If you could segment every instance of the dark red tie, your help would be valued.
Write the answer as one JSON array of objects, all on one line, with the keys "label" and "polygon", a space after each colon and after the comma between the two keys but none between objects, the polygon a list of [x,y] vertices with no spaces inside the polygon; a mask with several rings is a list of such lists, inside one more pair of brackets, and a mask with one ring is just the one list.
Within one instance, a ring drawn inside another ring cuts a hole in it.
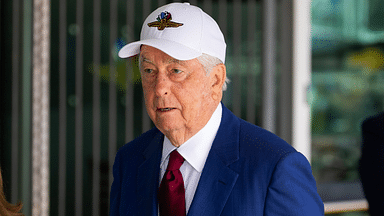
[{"label": "dark red tie", "polygon": [[185,193],[184,184],[183,180],[182,175],[179,169],[183,163],[185,159],[175,150],[171,152],[168,165],[159,188],[158,198],[159,202],[159,206],[160,216],[186,216],[185,197]]}]

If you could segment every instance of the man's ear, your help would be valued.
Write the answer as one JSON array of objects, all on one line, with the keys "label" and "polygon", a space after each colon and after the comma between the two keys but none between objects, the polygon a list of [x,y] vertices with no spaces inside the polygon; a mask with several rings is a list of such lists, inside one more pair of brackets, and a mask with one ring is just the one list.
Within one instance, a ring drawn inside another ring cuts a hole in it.
[{"label": "man's ear", "polygon": [[226,75],[226,68],[224,64],[217,64],[212,70],[210,74],[211,80],[211,82],[212,96],[215,101],[221,101],[222,95],[222,87],[225,81]]}]

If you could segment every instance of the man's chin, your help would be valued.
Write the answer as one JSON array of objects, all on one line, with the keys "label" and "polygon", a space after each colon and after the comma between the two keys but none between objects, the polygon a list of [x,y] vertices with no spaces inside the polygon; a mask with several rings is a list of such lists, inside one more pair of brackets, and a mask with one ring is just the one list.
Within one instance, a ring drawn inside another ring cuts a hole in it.
[{"label": "man's chin", "polygon": [[182,127],[179,127],[181,126],[174,123],[176,122],[171,123],[163,122],[159,124],[156,124],[156,126],[162,133],[167,134],[173,134],[173,133],[182,131]]}]

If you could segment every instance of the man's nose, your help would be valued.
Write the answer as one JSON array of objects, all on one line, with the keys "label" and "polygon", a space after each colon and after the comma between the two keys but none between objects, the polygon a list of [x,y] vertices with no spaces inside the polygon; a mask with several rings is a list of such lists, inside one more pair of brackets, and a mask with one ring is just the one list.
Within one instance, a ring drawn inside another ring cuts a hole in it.
[{"label": "man's nose", "polygon": [[165,73],[158,73],[158,75],[155,82],[155,87],[156,95],[160,97],[165,95],[169,94],[170,81],[166,75]]}]

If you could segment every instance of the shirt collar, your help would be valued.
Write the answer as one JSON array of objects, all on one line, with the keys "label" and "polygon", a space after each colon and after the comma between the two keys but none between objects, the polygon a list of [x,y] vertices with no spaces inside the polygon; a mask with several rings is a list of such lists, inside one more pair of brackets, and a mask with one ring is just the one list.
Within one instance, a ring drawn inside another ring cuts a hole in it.
[{"label": "shirt collar", "polygon": [[[214,140],[221,122],[222,112],[222,106],[220,102],[219,104],[206,125],[197,133],[180,146],[177,150],[192,167],[199,172],[202,172],[204,166],[213,142]],[[161,165],[162,165],[165,160],[168,156],[176,147],[172,145],[169,139],[165,136],[164,138]]]}]

